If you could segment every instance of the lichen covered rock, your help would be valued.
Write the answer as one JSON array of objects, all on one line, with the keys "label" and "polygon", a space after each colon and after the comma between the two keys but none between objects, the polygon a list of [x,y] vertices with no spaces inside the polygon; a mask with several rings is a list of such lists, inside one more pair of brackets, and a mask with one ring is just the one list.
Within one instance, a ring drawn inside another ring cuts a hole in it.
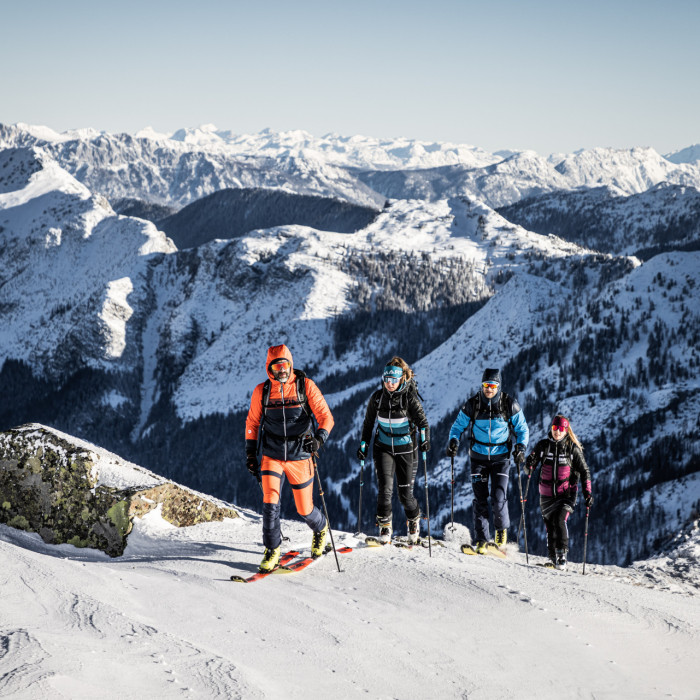
[{"label": "lichen covered rock", "polygon": [[32,429],[19,428],[0,433],[0,522],[16,528],[38,533],[45,542],[52,544],[68,543],[80,547],[98,548],[111,556],[121,556],[126,545],[126,537],[131,528],[129,519],[113,517],[120,509],[128,513],[130,494],[105,486],[99,486],[93,469],[97,455],[63,439],[43,427],[32,427]]},{"label": "lichen covered rock", "polygon": [[[238,517],[236,511],[222,503],[165,480],[142,468],[124,463],[112,454],[109,460],[93,446],[39,425],[31,424],[0,433],[0,522],[19,529],[38,533],[45,542],[52,544],[68,544],[99,549],[114,557],[122,555],[135,517],[141,517],[161,505],[161,517],[178,527]],[[102,483],[100,476],[101,469],[114,475],[119,473],[118,486]]]}]

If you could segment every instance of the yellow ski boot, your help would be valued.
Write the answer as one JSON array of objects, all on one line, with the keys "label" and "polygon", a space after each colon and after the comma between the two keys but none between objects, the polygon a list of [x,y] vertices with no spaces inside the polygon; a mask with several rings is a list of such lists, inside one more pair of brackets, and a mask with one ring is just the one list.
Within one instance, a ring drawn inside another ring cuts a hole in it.
[{"label": "yellow ski boot", "polygon": [[266,549],[263,559],[258,570],[261,573],[268,573],[274,570],[279,564],[281,546],[274,549]]},{"label": "yellow ski boot", "polygon": [[314,532],[312,541],[311,554],[314,558],[320,557],[323,554],[327,535],[329,528],[327,521],[324,527],[320,532]]}]

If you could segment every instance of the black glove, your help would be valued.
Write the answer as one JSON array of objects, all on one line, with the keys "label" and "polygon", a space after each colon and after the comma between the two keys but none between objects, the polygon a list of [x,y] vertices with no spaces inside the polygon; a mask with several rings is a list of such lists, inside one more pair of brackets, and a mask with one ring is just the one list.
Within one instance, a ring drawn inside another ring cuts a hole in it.
[{"label": "black glove", "polygon": [[535,454],[531,454],[526,458],[525,463],[523,470],[526,476],[530,477],[534,471],[536,467],[536,463],[537,459]]},{"label": "black glove", "polygon": [[358,449],[357,454],[357,459],[361,461],[363,461],[366,459],[366,443],[361,443],[365,445],[364,449],[361,445]]},{"label": "black glove", "polygon": [[513,458],[516,463],[522,463],[525,459],[525,448],[523,444],[519,443],[515,445],[513,452]]},{"label": "black glove", "polygon": [[456,456],[459,445],[459,440],[456,438],[450,438],[446,451],[447,456],[452,457]]},{"label": "black glove", "polygon": [[248,455],[246,459],[246,466],[251,475],[252,475],[259,480],[260,476],[260,469],[256,455]]},{"label": "black glove", "polygon": [[593,498],[592,494],[584,494],[584,501],[586,506],[589,507],[591,506],[593,502]]},{"label": "black glove", "polygon": [[322,439],[318,434],[314,435],[308,434],[303,438],[302,445],[303,449],[307,452],[313,454],[318,453],[319,450],[323,443]]},{"label": "black glove", "polygon": [[428,438],[420,443],[420,451],[423,452],[428,452],[430,449],[430,442]]}]

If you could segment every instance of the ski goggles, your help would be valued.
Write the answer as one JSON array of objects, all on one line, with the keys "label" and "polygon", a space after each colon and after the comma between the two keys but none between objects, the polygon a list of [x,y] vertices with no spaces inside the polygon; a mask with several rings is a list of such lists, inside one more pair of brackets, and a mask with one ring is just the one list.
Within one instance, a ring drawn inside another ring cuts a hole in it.
[{"label": "ski goggles", "polygon": [[499,384],[494,382],[482,382],[482,387],[485,389],[498,389]]},{"label": "ski goggles", "polygon": [[567,430],[569,426],[569,425],[568,421],[560,419],[558,422],[552,425],[552,431],[556,431],[563,432]]},{"label": "ski goggles", "polygon": [[383,375],[383,381],[393,383],[397,383],[402,379],[403,375],[403,368],[393,365],[388,365],[384,368]]},{"label": "ski goggles", "polygon": [[273,361],[270,365],[270,369],[274,372],[285,370],[289,370],[290,364],[288,360],[284,359],[280,360]]}]

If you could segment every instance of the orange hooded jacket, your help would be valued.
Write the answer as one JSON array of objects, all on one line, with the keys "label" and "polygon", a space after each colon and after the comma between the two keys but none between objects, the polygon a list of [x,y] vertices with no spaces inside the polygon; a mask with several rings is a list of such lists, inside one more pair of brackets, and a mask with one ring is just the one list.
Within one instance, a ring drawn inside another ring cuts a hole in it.
[{"label": "orange hooded jacket", "polygon": [[[279,345],[268,348],[266,370],[271,386],[267,410],[263,411],[263,396],[265,382],[258,384],[254,389],[246,422],[246,452],[257,451],[259,433],[262,427],[262,455],[278,460],[289,461],[308,459],[312,456],[303,449],[303,438],[309,434],[317,434],[325,440],[333,427],[334,420],[322,393],[311,379],[304,377],[308,407],[313,415],[309,415],[306,407],[300,404],[297,394],[296,378],[294,372],[292,355],[286,345]],[[290,377],[284,384],[276,380],[270,369],[272,363],[280,359],[287,359],[290,364]],[[318,425],[318,429],[314,430],[314,417]]]}]

